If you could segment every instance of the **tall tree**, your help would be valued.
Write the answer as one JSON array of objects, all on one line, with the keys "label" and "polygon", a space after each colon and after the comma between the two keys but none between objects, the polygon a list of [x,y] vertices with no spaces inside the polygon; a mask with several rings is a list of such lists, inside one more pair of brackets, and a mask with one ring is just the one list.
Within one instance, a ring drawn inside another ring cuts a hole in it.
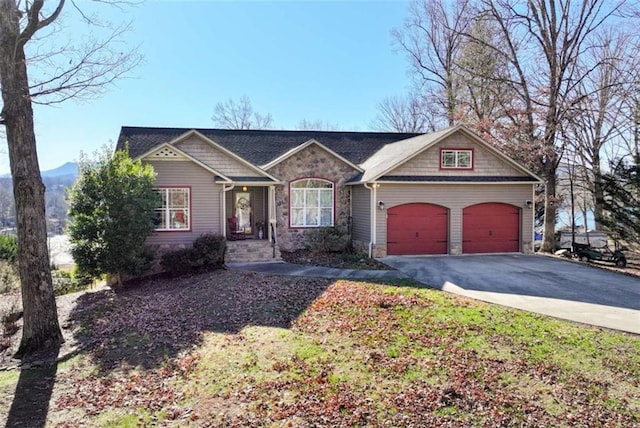
[{"label": "tall tree", "polygon": [[640,61],[633,53],[639,48],[637,36],[617,26],[616,28],[603,30],[595,39],[595,45],[592,50],[579,58],[581,73],[589,69],[594,69],[576,88],[578,100],[568,119],[565,137],[571,152],[578,155],[576,161],[582,166],[584,182],[592,200],[596,229],[602,229],[604,216],[603,167],[604,160],[617,158],[626,154],[619,151],[626,148],[621,144],[623,135],[628,134],[633,122],[627,113],[628,100],[633,97],[633,89],[638,80]]},{"label": "tall tree", "polygon": [[603,2],[599,0],[531,0],[524,2],[516,0],[481,0],[482,16],[495,22],[505,43],[497,46],[490,41],[478,40],[492,48],[496,54],[506,59],[509,65],[509,79],[505,81],[513,90],[519,105],[519,112],[513,116],[513,124],[521,143],[525,144],[527,148],[519,151],[532,154],[531,162],[541,174],[545,182],[544,223],[544,238],[542,250],[548,252],[554,250],[554,233],[558,200],[556,193],[557,169],[563,153],[562,128],[579,99],[575,90],[593,71],[579,69],[578,58],[594,47],[593,40],[596,31],[614,18],[614,14],[621,9],[621,2]]},{"label": "tall tree", "polygon": [[[38,97],[42,103],[59,102],[72,97],[94,94],[107,84],[126,72],[140,60],[135,53],[112,52],[108,46],[125,30],[121,27],[111,32],[104,40],[92,41],[80,47],[69,41],[63,41],[53,28],[65,7],[65,0],[59,0],[45,4],[45,0],[0,0],[0,83],[3,103],[0,123],[5,126],[15,201],[19,250],[19,268],[23,305],[23,334],[17,357],[49,347],[55,348],[61,343],[62,337],[58,322],[47,248],[44,191],[37,155],[32,104]],[[35,43],[38,48],[34,50],[33,62],[25,53],[28,43]],[[31,81],[26,69],[39,64]],[[89,15],[82,15],[83,19],[90,21]]]},{"label": "tall tree", "polygon": [[497,55],[490,46],[499,46],[504,42],[494,21],[474,18],[468,25],[469,36],[464,37],[461,42],[459,56],[456,60],[459,85],[458,98],[455,116],[456,121],[471,127],[486,138],[500,143],[500,133],[496,131],[508,120],[509,113],[512,109],[514,95],[505,80],[508,75],[508,64],[504,57]]},{"label": "tall tree", "polygon": [[378,112],[371,125],[375,129],[381,131],[386,131],[416,133],[434,131],[436,127],[435,122],[436,113],[431,110],[429,105],[416,93],[411,93],[403,97],[396,96],[384,98],[378,105]]},{"label": "tall tree", "polygon": [[403,27],[392,30],[392,36],[395,42],[407,55],[412,73],[418,87],[428,103],[440,106],[440,112],[447,126],[454,125],[456,118],[455,114],[459,99],[459,85],[457,60],[459,56],[464,36],[470,21],[470,0],[460,0],[448,1],[442,0],[416,0],[410,4],[409,13]]},{"label": "tall tree", "polygon": [[228,129],[267,129],[273,127],[273,119],[271,114],[264,115],[254,111],[250,98],[246,96],[242,96],[237,102],[232,99],[222,102],[218,102],[214,108],[214,113],[211,119],[217,127]]},{"label": "tall tree", "polygon": [[640,198],[640,157],[637,153],[624,159],[620,159],[611,163],[611,171],[602,175],[604,199],[603,205],[607,214],[603,217],[602,221],[608,229],[614,232],[622,239],[640,245],[640,206],[638,202]]}]

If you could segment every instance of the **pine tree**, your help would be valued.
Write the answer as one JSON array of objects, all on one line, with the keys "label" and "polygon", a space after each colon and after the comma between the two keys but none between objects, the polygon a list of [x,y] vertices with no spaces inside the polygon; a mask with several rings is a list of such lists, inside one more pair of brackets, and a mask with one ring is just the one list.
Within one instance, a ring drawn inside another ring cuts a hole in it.
[{"label": "pine tree", "polygon": [[637,153],[632,161],[619,160],[611,165],[611,172],[603,176],[604,206],[607,213],[603,222],[606,228],[618,235],[624,241],[640,244],[640,157]]}]

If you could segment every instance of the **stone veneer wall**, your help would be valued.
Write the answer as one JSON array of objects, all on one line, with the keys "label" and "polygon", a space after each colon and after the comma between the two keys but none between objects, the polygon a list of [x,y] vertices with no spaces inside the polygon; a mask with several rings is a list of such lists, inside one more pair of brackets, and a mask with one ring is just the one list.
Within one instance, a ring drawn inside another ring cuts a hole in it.
[{"label": "stone veneer wall", "polygon": [[343,185],[358,172],[353,168],[317,145],[312,144],[269,169],[267,172],[286,183],[277,187],[275,196],[277,228],[277,236],[279,248],[284,251],[290,251],[305,248],[304,235],[307,228],[289,228],[289,182],[304,178],[320,178],[334,182],[335,198],[334,225],[347,227],[350,214],[350,188]]}]

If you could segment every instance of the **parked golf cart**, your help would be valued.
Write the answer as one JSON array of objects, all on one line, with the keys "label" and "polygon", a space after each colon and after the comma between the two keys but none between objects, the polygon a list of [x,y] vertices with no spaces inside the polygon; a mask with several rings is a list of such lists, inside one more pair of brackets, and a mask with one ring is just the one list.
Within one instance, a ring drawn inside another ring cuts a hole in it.
[{"label": "parked golf cart", "polygon": [[627,264],[626,257],[622,251],[617,249],[616,248],[613,252],[608,245],[596,249],[587,244],[574,243],[573,248],[573,253],[580,261],[585,262],[597,261],[611,263],[615,264],[616,267],[625,268]]}]

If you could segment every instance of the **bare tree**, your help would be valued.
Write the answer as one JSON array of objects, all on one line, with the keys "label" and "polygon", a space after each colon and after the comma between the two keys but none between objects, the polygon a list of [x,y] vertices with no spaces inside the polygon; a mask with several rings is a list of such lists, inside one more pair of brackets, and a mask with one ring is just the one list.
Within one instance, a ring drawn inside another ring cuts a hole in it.
[{"label": "bare tree", "polygon": [[578,58],[590,50],[595,32],[613,18],[615,13],[620,10],[621,2],[610,3],[599,0],[530,0],[526,2],[515,0],[481,0],[482,16],[495,22],[505,43],[497,46],[490,41],[477,40],[492,47],[495,53],[505,58],[509,65],[509,77],[506,81],[517,96],[518,111],[512,114],[514,133],[527,148],[519,151],[532,154],[531,163],[536,165],[545,181],[544,226],[544,238],[542,250],[548,252],[554,250],[554,234],[557,204],[556,189],[557,170],[564,148],[560,136],[562,127],[579,99],[576,95],[576,87],[591,74],[592,70],[579,70]]},{"label": "bare tree", "polygon": [[273,118],[270,114],[263,115],[255,111],[252,106],[251,101],[248,96],[242,96],[237,102],[232,99],[230,99],[225,102],[219,102],[215,105],[212,120],[217,127],[228,129],[267,129],[272,127]]},{"label": "bare tree", "polygon": [[378,113],[373,121],[371,125],[375,130],[384,131],[416,133],[434,131],[436,127],[435,113],[430,110],[430,106],[426,103],[416,94],[409,94],[404,97],[385,97],[378,105]]},{"label": "bare tree", "polygon": [[[580,73],[588,75],[576,88],[579,98],[567,124],[567,143],[572,146],[572,152],[578,153],[578,160],[584,171],[584,179],[592,199],[596,228],[601,229],[603,225],[604,214],[603,167],[602,163],[605,158],[614,159],[620,156],[619,150],[626,147],[620,144],[623,136],[631,129],[633,122],[625,112],[628,100],[633,96],[632,92],[638,81],[638,70],[640,62],[634,53],[638,47],[638,42],[631,32],[623,32],[620,28],[603,30],[596,39],[593,49],[580,57]],[[590,69],[594,69],[590,74],[585,72]]]},{"label": "bare tree", "polygon": [[470,0],[456,0],[452,2],[444,0],[416,0],[410,5],[409,14],[402,28],[395,29],[391,32],[395,42],[408,57],[410,66],[418,86],[429,104],[440,106],[440,112],[449,126],[455,124],[455,114],[459,99],[459,88],[458,71],[456,63],[470,19]]},{"label": "bare tree", "polygon": [[[75,47],[71,41],[55,45],[61,39],[54,24],[64,10],[69,9],[82,13],[75,2],[71,1],[72,8],[65,8],[66,0],[59,0],[45,4],[45,0],[0,0],[0,83],[3,103],[0,122],[5,127],[14,192],[19,250],[19,267],[23,304],[23,334],[17,357],[47,348],[56,349],[63,340],[58,322],[47,247],[44,190],[36,149],[32,102],[53,103],[80,96],[93,96],[108,84],[131,69],[140,60],[136,53],[113,52],[109,49],[125,28],[118,28],[102,41],[90,41],[81,47]],[[30,81],[26,68],[34,68],[34,77]],[[28,44],[33,46],[29,58],[25,53]],[[83,19],[92,24],[91,17],[83,14]]]},{"label": "bare tree", "polygon": [[340,128],[340,126],[336,124],[332,124],[327,121],[320,120],[316,120],[312,121],[311,120],[303,119],[298,123],[297,128],[299,130],[313,130],[320,131],[318,130],[327,131],[338,131]]},{"label": "bare tree", "polygon": [[459,86],[457,106],[455,118],[456,122],[463,123],[495,142],[501,143],[499,139],[500,135],[496,131],[508,118],[515,95],[505,82],[508,73],[508,63],[504,57],[496,54],[491,46],[501,46],[504,42],[494,21],[474,18],[468,25],[469,37],[462,38],[459,56],[456,61]]}]

